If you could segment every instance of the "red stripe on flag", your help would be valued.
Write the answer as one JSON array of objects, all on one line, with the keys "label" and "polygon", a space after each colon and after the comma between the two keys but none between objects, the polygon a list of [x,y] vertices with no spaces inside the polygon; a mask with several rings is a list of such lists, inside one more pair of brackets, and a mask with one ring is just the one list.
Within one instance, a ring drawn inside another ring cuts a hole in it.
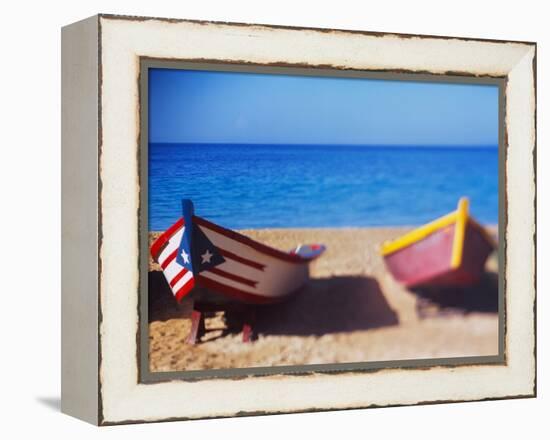
[{"label": "red stripe on flag", "polygon": [[170,282],[170,286],[173,287],[174,287],[181,278],[188,272],[187,269],[183,268]]},{"label": "red stripe on flag", "polygon": [[214,267],[214,268],[207,269],[207,271],[217,275],[237,282],[253,287],[255,287],[258,282],[257,281],[253,281],[243,277],[230,273]]},{"label": "red stripe on flag", "polygon": [[155,241],[151,246],[150,251],[152,256],[156,261],[164,246],[169,242],[170,238],[181,229],[185,225],[184,220],[185,219],[181,218],[169,228],[161,235]]},{"label": "red stripe on flag", "polygon": [[265,266],[265,265],[245,258],[228,251],[217,247],[217,249],[221,254],[221,255],[225,257],[241,263],[262,271],[264,270]]},{"label": "red stripe on flag", "polygon": [[172,253],[167,256],[166,258],[160,265],[163,270],[175,259],[177,255],[178,249],[175,249]]},{"label": "red stripe on flag", "polygon": [[178,291],[174,293],[175,297],[175,299],[179,302],[192,290],[195,284],[194,279],[195,278],[192,278],[186,282]]},{"label": "red stripe on flag", "polygon": [[253,294],[224,284],[205,277],[199,274],[197,277],[199,284],[203,287],[217,292],[236,300],[247,303],[262,304],[276,303],[282,301],[292,294],[282,297],[272,298],[258,294]]},{"label": "red stripe on flag", "polygon": [[244,291],[213,280],[199,274],[196,278],[199,285],[222,294],[228,297],[245,303],[262,304],[271,304],[281,302],[286,300],[301,290],[300,288],[288,294],[276,297],[272,297],[266,296],[260,293],[256,294]]}]

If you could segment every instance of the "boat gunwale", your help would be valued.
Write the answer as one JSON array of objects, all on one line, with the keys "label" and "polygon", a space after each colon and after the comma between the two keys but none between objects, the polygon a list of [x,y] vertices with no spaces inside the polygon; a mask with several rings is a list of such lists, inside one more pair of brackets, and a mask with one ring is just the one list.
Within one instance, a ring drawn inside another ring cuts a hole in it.
[{"label": "boat gunwale", "polygon": [[[261,243],[235,231],[222,227],[201,217],[193,216],[193,222],[212,231],[234,240],[255,250],[265,255],[287,262],[297,264],[307,264],[319,257],[322,253],[315,255],[311,258],[307,258],[299,255],[285,252]],[[177,233],[185,224],[182,217],[180,218],[154,241],[150,248],[152,256],[156,260],[171,237]]]},{"label": "boat gunwale", "polygon": [[[490,244],[493,248],[497,248],[497,243],[485,229],[482,225],[475,220],[468,212],[467,208],[461,212],[459,203],[459,209],[438,218],[428,223],[416,228],[393,240],[385,241],[380,248],[380,253],[384,258],[411,246],[440,231],[447,226],[461,222],[465,225],[469,224],[475,227]],[[455,268],[460,266],[461,260],[458,256],[451,259],[451,265]],[[453,255],[459,253],[455,242],[453,243]],[[466,238],[463,235],[462,241]],[[457,232],[455,229],[455,238]]]},{"label": "boat gunwale", "polygon": [[438,232],[442,229],[456,222],[458,212],[454,211],[416,228],[393,240],[386,241],[381,245],[380,250],[381,255],[384,257],[388,256],[408,247],[413,245]]},{"label": "boat gunwale", "polygon": [[259,242],[237,232],[218,225],[198,216],[194,216],[193,221],[199,225],[204,227],[214,232],[219,233],[244,245],[248,246],[261,253],[288,262],[301,264],[304,263],[308,263],[314,260],[322,254],[318,254],[311,258],[306,258],[299,255],[285,252]]}]

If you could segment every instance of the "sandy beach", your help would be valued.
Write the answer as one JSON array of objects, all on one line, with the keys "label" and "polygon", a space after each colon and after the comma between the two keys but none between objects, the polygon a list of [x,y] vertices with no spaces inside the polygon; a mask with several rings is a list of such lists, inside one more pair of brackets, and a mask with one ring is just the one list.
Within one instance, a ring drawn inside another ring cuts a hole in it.
[{"label": "sandy beach", "polygon": [[[385,269],[377,248],[383,240],[395,238],[411,228],[325,228],[321,229],[289,229],[245,230],[240,232],[254,239],[285,251],[301,243],[325,243],[327,252],[311,265],[311,281],[300,293],[285,303],[259,307],[256,316],[257,341],[245,344],[241,342],[241,334],[224,330],[222,315],[207,319],[207,333],[200,344],[191,346],[184,342],[190,328],[191,301],[184,300],[179,306],[170,294],[158,266],[150,259],[149,288],[149,309],[150,367],[152,371],[172,371],[312,364],[491,355],[498,355],[498,312],[497,259],[495,253],[488,259],[486,275],[478,286],[458,291],[412,292],[397,284]],[[158,233],[150,233],[150,241],[154,240]]]}]

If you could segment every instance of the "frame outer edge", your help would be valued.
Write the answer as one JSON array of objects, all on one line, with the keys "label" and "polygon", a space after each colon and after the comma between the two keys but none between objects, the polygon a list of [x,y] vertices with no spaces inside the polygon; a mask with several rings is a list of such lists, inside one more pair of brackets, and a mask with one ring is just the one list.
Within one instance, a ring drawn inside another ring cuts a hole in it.
[{"label": "frame outer edge", "polygon": [[96,425],[100,422],[99,408],[98,369],[99,358],[98,333],[98,234],[99,230],[98,213],[98,135],[99,131],[98,84],[99,75],[98,50],[98,17],[94,16],[62,28],[61,36],[62,56],[61,64],[62,76],[62,114],[61,118],[62,162],[62,284],[61,365],[61,412]]},{"label": "frame outer edge", "polygon": [[535,248],[535,268],[534,281],[535,289],[534,316],[535,348],[534,346],[535,366],[535,380],[533,392],[534,397],[537,397],[538,389],[537,384],[538,386],[538,365],[537,358],[538,354],[537,347],[538,340],[537,333],[537,321],[538,317],[537,312],[537,281],[538,277],[537,266],[537,258],[538,254],[537,245],[537,215],[538,209],[537,174],[538,158],[537,160],[538,138],[537,131],[538,93],[538,81],[537,76],[538,68],[537,64],[538,54],[538,47],[535,43],[535,55],[533,61],[534,93],[535,91],[535,109],[534,113],[535,131],[535,142],[533,158],[535,193],[534,205],[535,213],[535,228],[533,240]]},{"label": "frame outer edge", "polygon": [[[177,417],[144,419],[140,418],[134,419],[126,417],[128,418],[117,420],[116,416],[112,421],[110,416],[103,420],[101,415],[99,415],[100,423],[105,425],[127,423],[173,420],[183,420],[187,418],[183,417],[181,418]],[[447,400],[425,401],[418,402],[413,404],[438,403],[464,401],[495,400],[504,398],[525,397],[532,397],[532,395],[520,393],[515,395],[494,397],[492,398],[468,399],[464,400]],[[250,413],[252,412],[241,411],[233,416],[246,415],[258,415],[264,412]],[[100,83],[99,93],[101,93],[101,72],[98,85]],[[99,139],[101,143],[101,127],[99,127]],[[101,181],[98,182],[98,190],[101,191]],[[304,409],[303,411],[312,411],[317,409],[312,408],[310,409]],[[100,16],[100,22],[102,18],[111,18],[108,16]],[[101,275],[101,269],[99,266],[97,274]],[[222,413],[212,417],[223,417]],[[322,408],[327,410],[338,409],[336,408]],[[101,320],[101,316],[97,315],[99,323]],[[101,207],[99,207],[97,212],[101,213]],[[99,231],[101,231],[101,225],[99,224]],[[264,413],[277,413],[276,411]],[[378,405],[370,405],[370,407],[374,407]],[[385,406],[396,406],[394,405],[382,405]],[[211,418],[209,417],[197,417],[200,418]],[[100,355],[97,360],[100,362]],[[97,50],[101,51],[101,47]],[[100,260],[98,264],[102,264]],[[285,413],[289,411],[281,411]],[[99,411],[101,412],[101,405]],[[363,406],[359,407],[363,409]],[[194,416],[189,418],[195,418]],[[298,412],[303,412],[301,411],[295,411]],[[100,65],[99,69],[101,69]],[[536,331],[535,336],[536,338]]]}]

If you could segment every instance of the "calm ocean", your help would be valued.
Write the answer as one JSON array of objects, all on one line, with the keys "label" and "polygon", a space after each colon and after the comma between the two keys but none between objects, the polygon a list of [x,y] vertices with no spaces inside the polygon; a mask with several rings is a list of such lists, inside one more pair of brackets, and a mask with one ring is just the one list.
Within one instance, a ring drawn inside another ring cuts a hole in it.
[{"label": "calm ocean", "polygon": [[483,223],[496,224],[498,220],[498,153],[496,147],[400,147],[261,145],[160,144],[150,143],[149,148],[149,230],[164,230],[180,217],[180,199],[187,198],[193,199],[196,213],[223,226],[236,229],[253,228],[375,226],[416,225],[424,223],[455,209],[459,196],[469,196],[473,215]]}]

